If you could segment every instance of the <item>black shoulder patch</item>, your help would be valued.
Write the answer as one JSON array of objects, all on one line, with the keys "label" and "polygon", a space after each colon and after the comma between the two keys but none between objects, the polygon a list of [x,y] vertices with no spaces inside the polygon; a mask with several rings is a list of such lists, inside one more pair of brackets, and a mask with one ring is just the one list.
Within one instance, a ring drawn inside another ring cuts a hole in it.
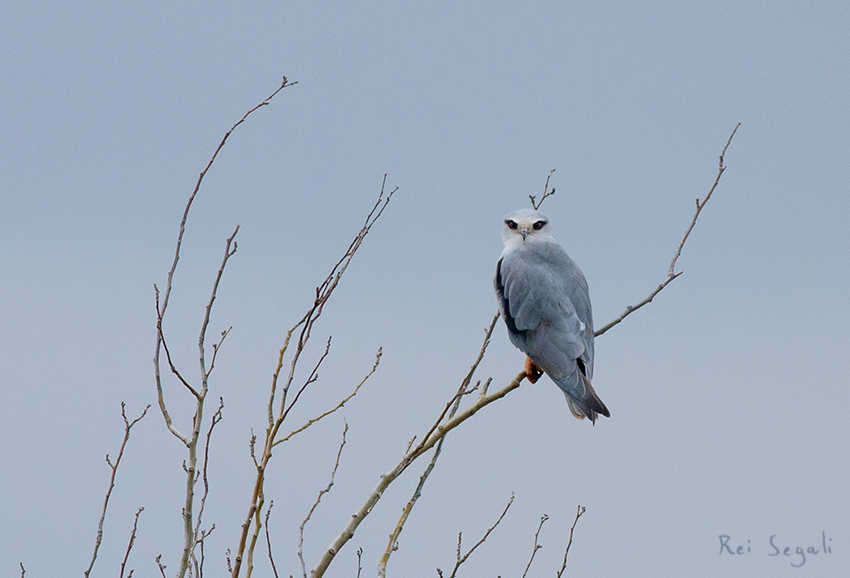
[{"label": "black shoulder patch", "polygon": [[496,291],[502,314],[509,331],[514,334],[525,333],[517,328],[514,318],[511,316],[509,302],[504,289],[501,273],[502,260],[500,259],[497,264],[495,280]]}]

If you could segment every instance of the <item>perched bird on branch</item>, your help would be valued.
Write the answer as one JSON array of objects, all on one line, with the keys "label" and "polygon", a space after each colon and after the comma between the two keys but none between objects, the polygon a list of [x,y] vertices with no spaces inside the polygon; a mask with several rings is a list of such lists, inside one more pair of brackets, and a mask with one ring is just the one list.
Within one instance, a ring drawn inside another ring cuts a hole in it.
[{"label": "perched bird on branch", "polygon": [[507,326],[510,340],[516,347],[527,355],[526,370],[529,381],[533,383],[545,372],[565,394],[571,413],[578,419],[589,418],[594,424],[599,414],[610,417],[610,413],[591,385],[594,357],[594,333],[590,300],[586,279],[579,268],[552,236],[549,217],[535,210],[523,209],[504,216],[502,236],[504,247],[497,265],[494,283],[501,314]]}]

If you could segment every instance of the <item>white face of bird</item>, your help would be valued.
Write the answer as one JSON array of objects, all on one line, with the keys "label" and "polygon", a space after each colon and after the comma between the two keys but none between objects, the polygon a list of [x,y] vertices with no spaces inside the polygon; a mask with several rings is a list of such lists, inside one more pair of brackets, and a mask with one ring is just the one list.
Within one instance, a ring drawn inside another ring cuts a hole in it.
[{"label": "white face of bird", "polygon": [[535,210],[529,209],[523,209],[505,215],[503,222],[503,227],[502,236],[504,244],[526,242],[546,238],[552,238],[550,222],[548,216]]}]

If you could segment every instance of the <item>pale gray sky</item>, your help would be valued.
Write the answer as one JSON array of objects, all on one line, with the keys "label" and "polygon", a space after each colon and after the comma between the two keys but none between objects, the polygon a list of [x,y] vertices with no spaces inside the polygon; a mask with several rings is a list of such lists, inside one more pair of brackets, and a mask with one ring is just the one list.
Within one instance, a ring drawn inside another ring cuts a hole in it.
[{"label": "pale gray sky", "polygon": [[[17,575],[22,561],[30,578],[82,573],[88,563],[109,471],[102,456],[116,453],[122,432],[119,403],[133,415],[153,401],[154,283],[164,284],[185,199],[225,130],[276,87],[282,74],[297,82],[235,132],[206,180],[190,221],[168,329],[174,354],[193,376],[201,311],[228,235],[240,223],[239,248],[222,283],[210,333],[233,326],[212,382],[212,395],[225,397],[225,419],[217,429],[207,521],[217,523],[206,549],[208,576],[224,575],[224,549],[233,548],[249,497],[249,429],[261,430],[266,392],[283,334],[311,302],[312,291],[348,243],[378,192],[383,173],[400,191],[368,239],[317,329],[314,357],[328,334],[335,338],[331,356],[296,422],[338,400],[371,365],[376,348],[385,348],[381,369],[343,413],[351,428],[335,486],[307,528],[305,554],[313,562],[415,435],[424,433],[472,362],[496,305],[490,280],[501,248],[499,218],[541,192],[549,169],[558,194],[544,203],[556,236],[588,277],[598,327],[660,283],[695,205],[715,178],[718,155],[736,122],[743,123],[726,156],[728,169],[678,263],[685,273],[650,305],[598,340],[594,385],[613,415],[592,426],[572,419],[562,395],[548,379],[523,387],[481,413],[452,435],[390,563],[391,576],[432,576],[453,564],[457,532],[471,545],[496,518],[513,491],[517,499],[502,525],[464,567],[466,576],[521,575],[540,516],[549,514],[531,576],[550,576],[558,567],[577,503],[586,506],[568,562],[570,576],[833,576],[850,567],[850,457],[847,447],[850,208],[850,5],[844,2],[569,3],[553,2],[210,4],[11,2],[0,9],[0,109],[3,113],[0,195],[0,576]],[[180,547],[181,449],[154,408],[135,431],[121,467],[95,576],[116,575],[136,507],[145,506],[131,562],[138,576],[156,575],[155,555],[176,570]],[[278,565],[283,575],[298,574],[297,527],[330,472],[343,423],[337,414],[278,452],[267,484]],[[328,575],[355,576],[357,547],[364,547],[364,576],[372,575],[389,533],[422,468],[414,468],[388,492]],[[504,385],[520,370],[523,359],[500,324],[480,374]],[[820,548],[824,531],[833,552],[806,557],[774,555],[770,544]],[[745,556],[720,555],[719,534],[752,548]],[[190,417],[179,388],[171,386],[175,418],[184,426]],[[261,549],[256,576],[272,576]]]}]

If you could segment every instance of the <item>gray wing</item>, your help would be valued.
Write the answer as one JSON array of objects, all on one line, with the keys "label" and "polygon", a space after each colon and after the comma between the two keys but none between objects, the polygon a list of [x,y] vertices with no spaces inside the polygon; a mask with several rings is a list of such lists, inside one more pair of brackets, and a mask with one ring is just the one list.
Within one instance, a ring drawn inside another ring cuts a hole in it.
[{"label": "gray wing", "polygon": [[498,264],[495,283],[501,309],[513,343],[530,357],[553,379],[569,376],[576,370],[576,360],[581,360],[588,378],[592,378],[593,358],[593,322],[588,290],[584,274],[557,243],[540,243],[506,255]]}]

